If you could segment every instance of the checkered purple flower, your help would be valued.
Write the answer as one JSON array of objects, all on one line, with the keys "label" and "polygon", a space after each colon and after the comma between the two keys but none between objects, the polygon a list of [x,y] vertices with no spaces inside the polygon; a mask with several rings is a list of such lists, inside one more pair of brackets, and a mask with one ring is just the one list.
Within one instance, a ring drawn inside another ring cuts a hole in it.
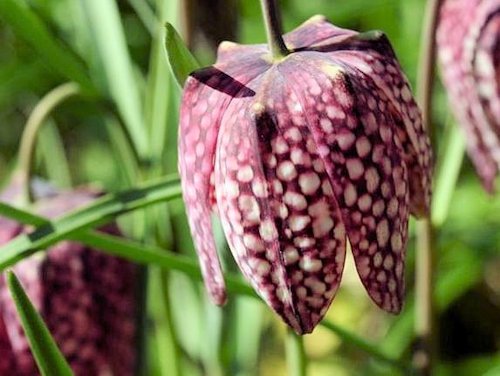
[{"label": "checkered purple flower", "polygon": [[421,216],[427,212],[430,194],[430,153],[429,140],[423,129],[419,110],[414,100],[409,86],[387,38],[380,31],[364,34],[335,27],[319,15],[284,36],[290,54],[277,61],[272,60],[266,45],[240,45],[226,41],[220,45],[216,65],[192,73],[185,84],[180,117],[179,162],[183,193],[191,229],[208,291],[217,304],[223,304],[226,298],[224,281],[214,243],[210,216],[212,212],[218,213],[232,253],[245,277],[268,304],[298,333],[310,333],[325,314],[338,288],[343,270],[347,244],[351,246],[359,275],[370,296],[378,306],[394,314],[401,310],[404,293],[404,263],[409,212]]}]

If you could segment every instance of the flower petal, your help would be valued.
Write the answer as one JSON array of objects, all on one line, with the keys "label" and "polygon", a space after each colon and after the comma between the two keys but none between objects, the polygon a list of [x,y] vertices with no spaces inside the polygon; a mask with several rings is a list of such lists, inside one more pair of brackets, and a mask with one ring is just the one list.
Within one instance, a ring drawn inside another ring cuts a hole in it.
[{"label": "flower petal", "polygon": [[210,216],[214,202],[212,173],[214,168],[215,148],[222,116],[233,98],[239,95],[245,97],[255,94],[246,88],[245,84],[263,70],[266,65],[254,65],[250,67],[242,64],[235,67],[223,62],[219,65],[224,71],[214,67],[195,72],[186,82],[182,102],[180,117],[179,142],[179,166],[184,200],[195,245],[201,264],[202,271],[207,288],[215,304],[224,304],[226,297],[225,286],[213,236]]},{"label": "flower petal", "polygon": [[402,154],[408,169],[410,185],[410,212],[418,217],[426,215],[429,209],[431,193],[431,164],[432,154],[429,139],[423,127],[419,109],[413,97],[408,81],[399,64],[389,41],[382,32],[372,32],[369,37],[364,34],[360,34],[335,46],[335,48],[328,54],[337,61],[355,68],[352,72],[362,80],[370,80],[374,83],[375,89],[383,93],[383,97],[389,99],[388,111],[392,112],[395,125],[395,129],[402,144]]},{"label": "flower petal", "polygon": [[298,333],[310,333],[326,312],[334,296],[341,278],[345,254],[345,233],[339,209],[332,195],[332,190],[322,160],[311,145],[312,139],[303,118],[293,116],[286,99],[291,94],[274,68],[262,81],[270,83],[258,98],[234,100],[228,107],[221,126],[216,163],[216,192],[222,223],[232,251],[242,271],[256,290],[277,313]]},{"label": "flower petal", "polygon": [[15,374],[17,371],[15,356],[13,352],[5,325],[4,320],[2,316],[0,316],[0,370],[0,374],[3,375]]},{"label": "flower petal", "polygon": [[[356,78],[348,68],[328,64],[312,56],[289,61],[285,67],[290,77],[289,82],[294,86],[299,102],[303,103],[310,129],[320,154],[323,158],[340,208],[359,274],[371,298],[382,308],[391,312],[400,312],[404,293],[403,271],[408,219],[408,190],[406,165],[400,156],[401,150],[391,113],[383,111],[389,107],[389,101],[381,98],[378,94],[379,89],[367,80],[363,81]],[[303,58],[307,58],[308,63],[304,64]],[[299,63],[301,70],[294,65]]]},{"label": "flower petal", "polygon": [[288,47],[294,49],[299,50],[304,48],[308,49],[323,43],[328,42],[339,41],[357,33],[351,30],[339,28],[328,22],[324,16],[320,15],[316,15],[309,19],[292,31],[284,35],[284,39]]},{"label": "flower petal", "polygon": [[445,1],[441,7],[439,24],[437,34],[438,55],[440,59],[444,83],[447,89],[451,106],[466,136],[468,152],[485,187],[491,193],[494,189],[494,179],[500,169],[500,133],[499,114],[500,110],[499,75],[500,70],[498,53],[499,33],[499,5],[497,0],[457,0],[453,1]]}]

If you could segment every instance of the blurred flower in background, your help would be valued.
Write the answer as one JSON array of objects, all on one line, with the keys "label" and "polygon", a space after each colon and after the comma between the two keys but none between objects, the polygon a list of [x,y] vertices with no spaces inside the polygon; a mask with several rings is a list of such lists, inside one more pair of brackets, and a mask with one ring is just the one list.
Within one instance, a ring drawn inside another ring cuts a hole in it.
[{"label": "blurred flower in background", "polygon": [[441,64],[441,71],[453,111],[466,136],[468,152],[485,187],[490,192],[494,190],[494,180],[500,168],[500,0],[445,0],[441,9],[437,36],[438,52]]},{"label": "blurred flower in background", "polygon": [[[99,252],[77,243],[62,241],[45,252],[34,255],[21,261],[13,267],[30,298],[41,314],[58,345],[76,375],[133,375],[136,367],[137,319],[137,287],[138,267],[131,263]],[[0,370],[7,369],[11,375],[37,375],[38,371],[6,285],[2,279],[0,286],[0,347],[4,350],[0,362]],[[38,198],[34,205],[37,213],[48,218],[54,218],[89,203],[98,196],[98,192],[87,188],[58,192],[51,189],[47,191],[48,184],[38,185]],[[3,244],[27,229],[16,223],[1,217],[0,238]],[[15,183],[2,194],[2,200],[11,202],[19,190]],[[102,231],[116,235],[120,233],[115,224],[108,224]]]}]

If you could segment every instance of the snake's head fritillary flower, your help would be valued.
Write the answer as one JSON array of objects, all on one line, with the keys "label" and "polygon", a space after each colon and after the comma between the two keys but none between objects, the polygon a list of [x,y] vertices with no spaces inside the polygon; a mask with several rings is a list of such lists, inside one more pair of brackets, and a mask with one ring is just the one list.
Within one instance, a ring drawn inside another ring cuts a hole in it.
[{"label": "snake's head fritillary flower", "polygon": [[500,0],[445,0],[441,8],[437,36],[437,42],[443,80],[447,90],[452,108],[466,136],[468,152],[485,187],[491,193],[494,189],[494,180],[500,170]]},{"label": "snake's head fritillary flower", "polygon": [[[137,307],[136,285],[138,269],[135,265],[120,259],[99,252],[77,243],[63,241],[44,252],[24,259],[13,267],[30,298],[41,314],[58,345],[76,375],[133,375],[137,358],[135,354]],[[24,375],[38,375],[37,369],[7,287],[2,281],[0,285],[0,337],[2,333],[1,323],[5,324],[4,338],[0,338],[0,348],[4,348],[2,340],[11,347],[0,357],[10,364],[9,374]],[[43,197],[37,200],[35,208],[38,213],[49,218],[54,218],[91,202],[99,193],[88,188],[64,192],[43,189],[49,185],[45,184],[41,187]],[[0,244],[5,243],[18,234],[29,230],[18,224],[0,217]],[[4,200],[19,193],[20,187],[13,183],[0,197]],[[116,225],[110,224],[100,230],[115,235],[120,235]],[[35,196],[40,197],[40,189],[35,188]],[[0,371],[3,364],[0,359]]]},{"label": "snake's head fritillary flower", "polygon": [[424,216],[429,205],[430,187],[430,155],[429,140],[423,130],[419,111],[389,42],[381,32],[361,34],[333,26],[320,16],[316,16],[283,37],[291,54],[277,61],[271,58],[266,45],[239,45],[227,42],[221,44],[215,66],[193,72],[185,84],[180,117],[179,162],[183,192],[190,225],[207,287],[214,301],[221,305],[226,298],[223,278],[213,239],[210,215],[214,211],[219,214],[229,246],[242,272],[262,298],[298,333],[310,333],[327,311],[341,280],[347,244],[351,246],[359,275],[371,298],[384,310],[395,313],[401,310],[404,292],[403,272],[409,212]]}]

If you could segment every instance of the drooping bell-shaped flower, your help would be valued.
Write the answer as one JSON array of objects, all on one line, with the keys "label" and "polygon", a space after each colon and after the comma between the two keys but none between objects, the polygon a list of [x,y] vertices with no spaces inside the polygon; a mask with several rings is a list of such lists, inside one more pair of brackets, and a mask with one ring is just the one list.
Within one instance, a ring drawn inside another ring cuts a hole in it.
[{"label": "drooping bell-shaped flower", "polygon": [[469,155],[472,160],[485,188],[492,193],[494,189],[494,180],[500,170],[500,0],[445,0],[441,6],[437,35],[437,49],[440,60],[443,79],[453,111],[466,136],[467,147]]},{"label": "drooping bell-shaped flower", "polygon": [[430,155],[429,140],[423,130],[419,111],[389,42],[381,32],[363,34],[335,27],[320,16],[316,16],[283,37],[290,52],[280,60],[272,59],[266,45],[241,45],[225,42],[220,45],[215,66],[193,72],[185,84],[180,116],[179,165],[188,218],[207,287],[214,301],[221,305],[226,299],[224,281],[214,243],[210,215],[214,210],[219,215],[231,250],[243,274],[264,300],[298,333],[310,333],[326,312],[339,286],[348,242],[351,246],[359,275],[370,296],[379,307],[394,313],[401,311],[404,292],[403,274],[409,212],[424,216],[429,205],[430,187]]},{"label": "drooping bell-shaped flower", "polygon": [[[44,252],[24,259],[13,267],[28,295],[41,314],[56,342],[76,375],[134,375],[137,357],[135,349],[137,337],[136,324],[138,310],[136,293],[138,272],[137,266],[121,259],[104,254],[77,243],[63,241]],[[39,375],[8,289],[2,279],[0,283],[0,337],[0,347],[7,349],[1,356],[6,362],[0,360],[0,370],[8,360],[9,375]],[[88,203],[96,197],[96,192],[87,188],[64,192],[52,192],[52,196],[39,199],[35,205],[36,212],[49,218],[54,218]],[[18,234],[29,230],[18,224],[1,217],[0,242],[4,244]],[[4,201],[20,190],[14,185],[1,196]],[[118,236],[118,228],[111,223],[101,230]]]}]

